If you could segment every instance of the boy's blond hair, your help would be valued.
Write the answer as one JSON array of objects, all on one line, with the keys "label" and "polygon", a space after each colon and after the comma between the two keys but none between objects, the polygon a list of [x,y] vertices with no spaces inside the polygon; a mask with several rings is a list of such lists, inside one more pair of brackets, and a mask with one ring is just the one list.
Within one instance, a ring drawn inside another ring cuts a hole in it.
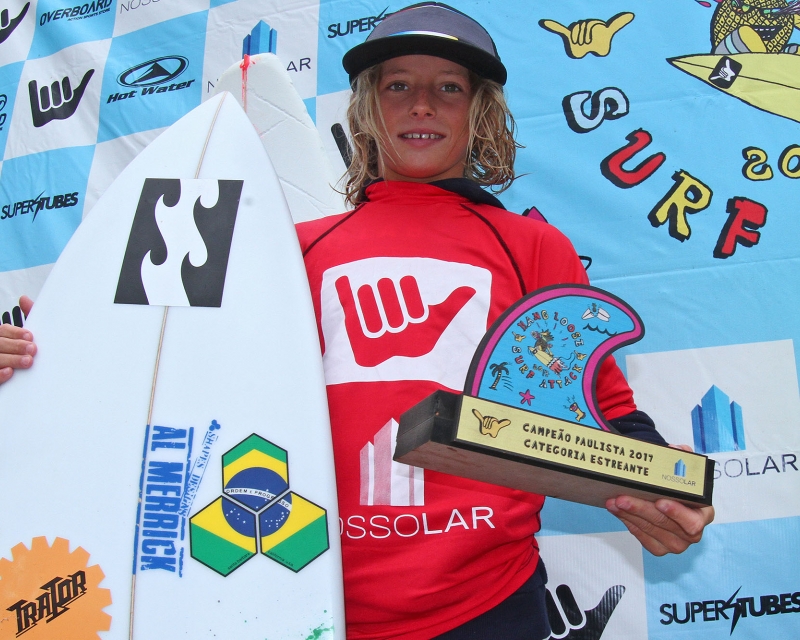
[{"label": "boy's blond hair", "polygon": [[[501,192],[508,188],[514,179],[514,165],[516,150],[520,145],[514,139],[516,124],[506,102],[502,86],[494,81],[483,78],[470,71],[469,76],[472,95],[468,117],[469,127],[469,137],[465,177],[483,186],[499,187],[494,191]],[[348,124],[351,132],[352,155],[345,187],[345,196],[348,203],[356,205],[365,200],[363,190],[366,184],[381,177],[380,158],[378,148],[380,140],[392,144],[387,139],[385,123],[379,106],[379,85],[382,65],[378,64],[360,73],[354,87],[347,113]]]}]

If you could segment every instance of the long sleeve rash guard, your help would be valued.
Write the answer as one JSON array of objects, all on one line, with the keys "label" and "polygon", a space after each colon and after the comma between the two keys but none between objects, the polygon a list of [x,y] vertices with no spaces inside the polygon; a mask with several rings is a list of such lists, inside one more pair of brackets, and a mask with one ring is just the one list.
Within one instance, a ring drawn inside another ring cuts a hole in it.
[{"label": "long sleeve rash guard", "polygon": [[[439,388],[461,392],[469,363],[482,336],[495,319],[524,294],[547,285],[588,282],[585,269],[568,239],[555,228],[433,185],[402,182],[378,182],[367,188],[368,201],[351,212],[298,225],[322,345],[333,438],[341,525],[348,638],[429,638],[453,628],[497,605],[530,578],[538,563],[538,548],[534,535],[540,528],[541,496],[399,464],[391,460],[399,415]],[[636,409],[630,388],[611,357],[602,366],[597,385],[598,404],[608,421],[631,415]]]}]

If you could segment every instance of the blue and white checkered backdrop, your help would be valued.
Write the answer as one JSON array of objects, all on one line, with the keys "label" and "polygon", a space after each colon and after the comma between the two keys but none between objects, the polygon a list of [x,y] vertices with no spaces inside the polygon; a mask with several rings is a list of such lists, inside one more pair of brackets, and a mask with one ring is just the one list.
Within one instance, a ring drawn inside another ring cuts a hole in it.
[{"label": "blue and white checkered backdrop", "polygon": [[[760,10],[790,5],[786,0],[672,0],[663,3],[632,0],[451,0],[452,5],[481,21],[493,35],[509,72],[508,97],[519,127],[518,181],[501,197],[508,208],[520,212],[533,206],[570,237],[580,254],[591,257],[591,281],[628,301],[645,320],[645,339],[617,354],[642,408],[671,442],[688,443],[716,460],[715,501],[718,516],[701,543],[680,556],[656,558],[643,551],[617,520],[601,510],[548,499],[540,539],[556,601],[570,592],[585,612],[603,603],[610,615],[590,617],[596,627],[581,638],[608,638],[800,638],[800,558],[800,412],[795,341],[800,339],[798,178],[800,174],[800,57],[791,53],[800,39],[791,15]],[[365,38],[382,17],[404,5],[369,0],[0,0],[0,313],[4,322],[23,322],[16,301],[21,294],[35,296],[72,233],[125,165],[164,129],[212,94],[219,75],[242,57],[242,41],[262,21],[277,34],[277,54],[289,72],[336,167],[345,170],[330,128],[341,120],[349,84],[340,64],[342,53]],[[741,53],[745,34],[766,25],[775,36],[765,53]],[[91,323],[91,309],[84,318],[65,318],[81,329]],[[558,637],[577,637],[570,621]]]}]

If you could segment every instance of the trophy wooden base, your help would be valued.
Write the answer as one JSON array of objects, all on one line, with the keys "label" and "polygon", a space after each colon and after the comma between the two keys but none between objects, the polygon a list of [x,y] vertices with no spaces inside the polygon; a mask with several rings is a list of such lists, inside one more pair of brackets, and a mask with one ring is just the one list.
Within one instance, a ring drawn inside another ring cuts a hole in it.
[{"label": "trophy wooden base", "polygon": [[394,459],[406,464],[580,503],[602,507],[609,498],[626,495],[653,501],[662,498],[669,498],[691,506],[711,505],[714,462],[705,456],[637,440],[632,438],[465,395],[437,391],[401,416]]}]

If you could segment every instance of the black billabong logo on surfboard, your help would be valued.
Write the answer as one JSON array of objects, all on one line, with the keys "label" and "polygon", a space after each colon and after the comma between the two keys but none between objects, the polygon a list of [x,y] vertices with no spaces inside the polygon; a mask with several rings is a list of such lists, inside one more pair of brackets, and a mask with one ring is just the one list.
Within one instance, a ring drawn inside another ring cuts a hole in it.
[{"label": "black billabong logo on surfboard", "polygon": [[222,298],[232,238],[243,182],[238,180],[147,178],[144,184],[137,207],[123,261],[114,302],[121,304],[220,307]]}]

